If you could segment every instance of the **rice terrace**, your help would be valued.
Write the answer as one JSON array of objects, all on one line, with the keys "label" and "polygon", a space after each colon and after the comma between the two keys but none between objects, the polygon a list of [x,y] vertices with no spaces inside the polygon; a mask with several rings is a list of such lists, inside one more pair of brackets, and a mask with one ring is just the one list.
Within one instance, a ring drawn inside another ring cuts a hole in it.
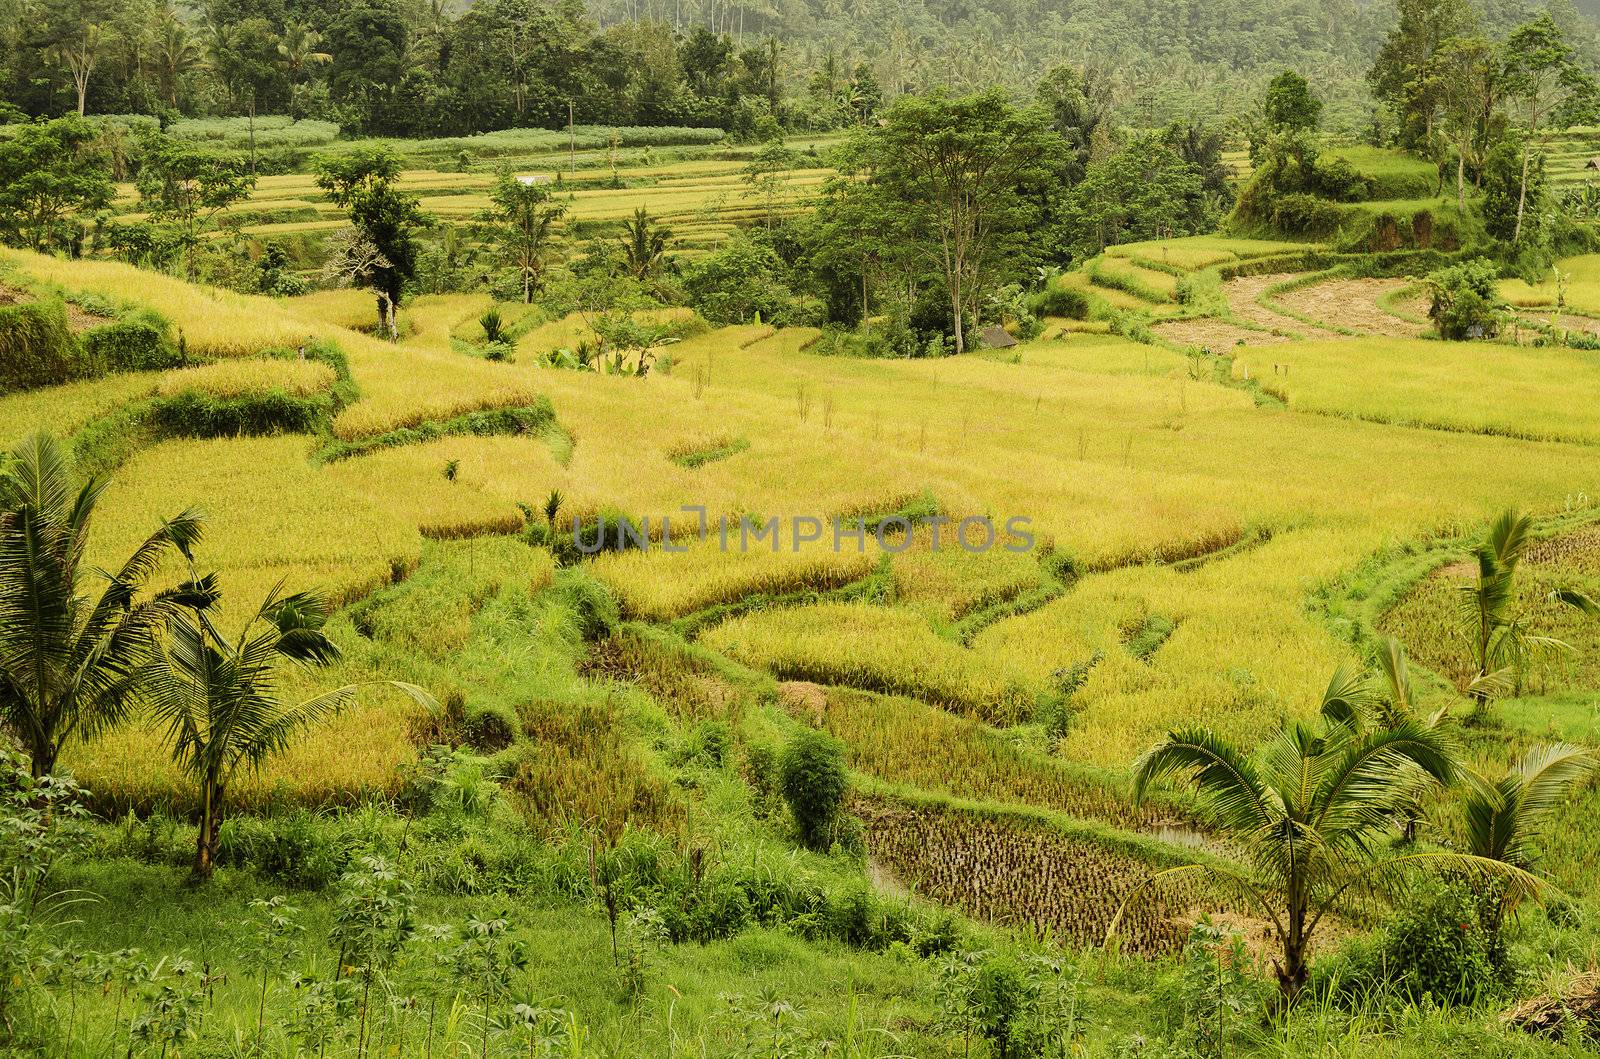
[{"label": "rice terrace", "polygon": [[0,1054],[70,1059],[600,1057],[1555,1057],[1600,1053],[1600,7],[1533,0],[993,5],[640,3],[0,0],[0,728]]}]

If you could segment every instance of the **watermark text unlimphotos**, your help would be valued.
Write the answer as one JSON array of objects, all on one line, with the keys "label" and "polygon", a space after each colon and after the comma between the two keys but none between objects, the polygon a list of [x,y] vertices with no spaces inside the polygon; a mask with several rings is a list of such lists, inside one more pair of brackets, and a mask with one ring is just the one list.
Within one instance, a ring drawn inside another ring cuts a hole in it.
[{"label": "watermark text unlimphotos", "polygon": [[1028,516],[1012,516],[1000,523],[986,514],[954,518],[940,514],[820,517],[809,515],[761,518],[750,515],[712,517],[705,506],[683,506],[675,516],[604,518],[587,524],[575,517],[571,528],[573,544],[585,555],[602,551],[657,548],[668,553],[687,553],[691,541],[712,542],[723,552],[800,551],[811,545],[830,546],[835,553],[853,549],[864,554],[870,540],[887,553],[899,553],[911,547],[914,529],[927,527],[929,548],[936,551],[954,547],[975,555],[998,549],[1010,552],[1029,552],[1036,544]]}]

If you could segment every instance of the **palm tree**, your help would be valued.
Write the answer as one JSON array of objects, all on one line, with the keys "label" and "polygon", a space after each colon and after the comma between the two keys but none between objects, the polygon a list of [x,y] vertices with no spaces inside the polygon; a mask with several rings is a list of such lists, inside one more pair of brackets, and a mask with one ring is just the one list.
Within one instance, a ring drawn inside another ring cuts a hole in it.
[{"label": "palm tree", "polygon": [[[1347,667],[1334,676],[1318,723],[1291,722],[1254,754],[1245,753],[1203,727],[1178,730],[1144,753],[1134,765],[1134,798],[1139,802],[1151,783],[1170,776],[1192,782],[1215,826],[1243,851],[1244,866],[1215,863],[1185,865],[1157,873],[1127,896],[1123,910],[1149,887],[1180,873],[1202,873],[1218,884],[1241,894],[1269,923],[1280,952],[1274,961],[1282,1002],[1292,1003],[1307,979],[1309,951],[1319,926],[1349,898],[1380,891],[1408,869],[1428,863],[1489,871],[1509,881],[1508,892],[1526,893],[1538,882],[1517,867],[1464,854],[1444,852],[1379,853],[1383,838],[1394,833],[1394,823],[1429,785],[1452,782],[1458,771],[1455,746],[1442,731],[1413,717],[1396,717],[1394,725],[1371,727],[1350,721],[1350,699],[1364,694],[1365,675]],[[1116,932],[1123,914],[1120,910],[1109,931]]]},{"label": "palm tree", "polygon": [[[1545,821],[1575,785],[1600,767],[1600,761],[1590,749],[1561,743],[1531,748],[1503,777],[1494,783],[1482,782],[1474,785],[1466,800],[1467,847],[1472,855],[1533,873],[1539,861],[1538,834]],[[1489,930],[1497,932],[1504,914],[1515,906],[1509,897],[1498,904]]]},{"label": "palm tree", "polygon": [[[199,785],[200,819],[192,871],[197,880],[208,880],[213,870],[227,793],[241,769],[257,770],[271,757],[283,751],[302,732],[340,711],[353,697],[358,685],[347,685],[291,705],[280,700],[276,677],[280,663],[323,666],[339,660],[340,652],[323,631],[330,607],[312,592],[280,596],[281,582],[274,588],[237,637],[231,641],[215,626],[215,606],[220,596],[213,573],[185,584],[188,605],[171,615],[148,668],[152,718],[165,726],[173,759]],[[426,706],[434,702],[420,687],[389,681]]]},{"label": "palm tree", "polygon": [[322,35],[305,24],[291,20],[285,23],[283,31],[278,40],[276,48],[290,81],[292,87],[298,86],[305,71],[313,65],[324,65],[332,62],[333,55],[318,49],[323,41]]},{"label": "palm tree", "polygon": [[631,221],[626,222],[623,243],[625,264],[630,274],[636,279],[643,280],[649,277],[659,265],[664,255],[671,232],[649,216],[644,207],[638,207]]},{"label": "palm tree", "polygon": [[[1475,672],[1466,692],[1474,703],[1474,712],[1481,715],[1494,695],[1518,689],[1527,667],[1541,657],[1573,650],[1561,639],[1532,633],[1528,616],[1516,607],[1516,570],[1534,539],[1534,520],[1528,515],[1509,508],[1493,524],[1474,552],[1478,568],[1477,582],[1462,587],[1462,630],[1469,643]],[[1557,590],[1546,601],[1569,605],[1592,615],[1600,612],[1600,605],[1576,590]]]},{"label": "palm tree", "polygon": [[[52,772],[64,742],[75,733],[86,738],[129,717],[143,693],[141,666],[158,631],[183,598],[178,594],[140,595],[166,556],[175,551],[188,557],[201,532],[199,515],[191,509],[160,525],[114,572],[89,568],[86,558],[93,515],[107,483],[92,478],[75,491],[71,464],[59,440],[40,434],[19,443],[0,471],[0,720],[28,749],[35,778]],[[105,581],[97,597],[92,594],[91,582]]]},{"label": "palm tree", "polygon": [[156,52],[160,81],[169,106],[179,107],[179,93],[183,78],[205,64],[202,49],[183,22],[174,14],[167,12],[157,29]]}]

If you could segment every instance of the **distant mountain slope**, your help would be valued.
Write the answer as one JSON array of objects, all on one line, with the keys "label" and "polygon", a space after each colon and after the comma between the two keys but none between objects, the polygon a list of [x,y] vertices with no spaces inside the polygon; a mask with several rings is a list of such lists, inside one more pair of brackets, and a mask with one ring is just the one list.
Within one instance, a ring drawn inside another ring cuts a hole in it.
[{"label": "distant mountain slope", "polygon": [[[727,32],[751,44],[772,33],[788,45],[791,65],[810,68],[830,51],[844,62],[870,61],[886,90],[999,83],[1030,89],[1045,70],[1062,61],[1101,68],[1116,81],[1137,116],[1159,121],[1186,113],[1233,114],[1251,102],[1262,80],[1288,66],[1302,70],[1328,102],[1331,125],[1359,128],[1367,114],[1364,74],[1395,17],[1392,0],[1041,0],[660,0],[587,0],[592,14],[604,24],[647,18]],[[1595,39],[1591,17],[1600,17],[1600,0],[1582,0],[1587,17],[1569,0],[1480,0],[1486,31],[1499,34],[1546,7],[1587,42]]]}]

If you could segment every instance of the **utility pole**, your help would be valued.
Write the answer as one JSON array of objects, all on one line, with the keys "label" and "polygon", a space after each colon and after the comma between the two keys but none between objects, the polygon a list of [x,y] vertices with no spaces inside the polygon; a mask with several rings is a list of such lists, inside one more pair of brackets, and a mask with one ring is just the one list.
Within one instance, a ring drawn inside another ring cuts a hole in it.
[{"label": "utility pole", "polygon": [[575,142],[574,103],[569,98],[569,172],[575,175]]}]

